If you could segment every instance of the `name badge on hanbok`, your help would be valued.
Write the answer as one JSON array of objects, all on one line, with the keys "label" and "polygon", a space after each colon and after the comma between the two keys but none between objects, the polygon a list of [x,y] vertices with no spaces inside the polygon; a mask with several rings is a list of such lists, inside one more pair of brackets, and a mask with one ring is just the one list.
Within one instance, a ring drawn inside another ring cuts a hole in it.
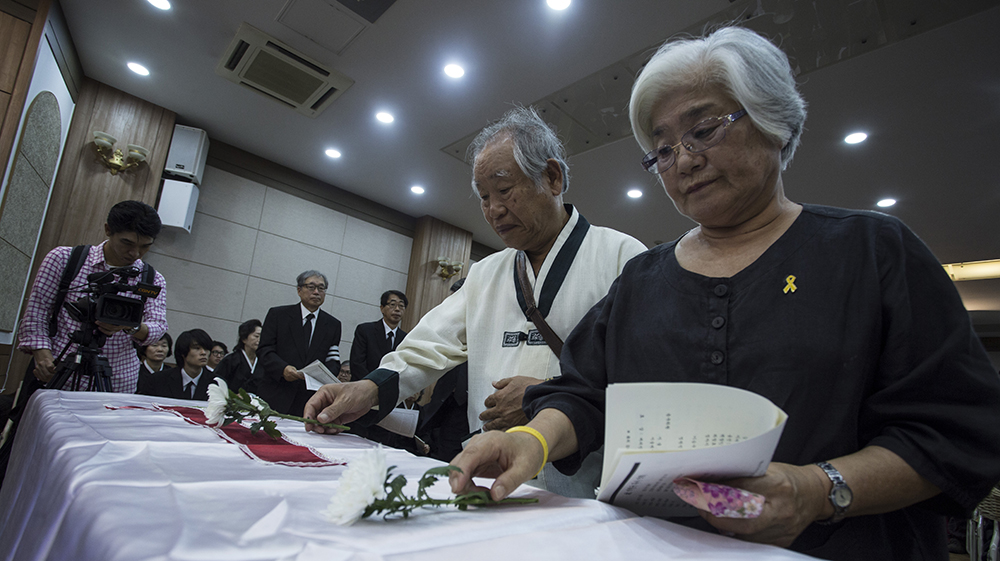
[{"label": "name badge on hanbok", "polygon": [[544,338],[537,329],[532,329],[527,334],[522,332],[504,332],[502,344],[502,347],[516,347],[523,341],[525,341],[527,345],[535,346],[542,345],[546,345]]}]

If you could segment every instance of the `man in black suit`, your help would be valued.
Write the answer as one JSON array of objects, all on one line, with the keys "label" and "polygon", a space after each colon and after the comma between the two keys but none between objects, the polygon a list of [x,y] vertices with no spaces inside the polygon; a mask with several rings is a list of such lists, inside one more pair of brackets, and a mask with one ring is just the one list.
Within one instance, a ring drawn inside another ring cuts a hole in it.
[{"label": "man in black suit", "polygon": [[382,320],[359,324],[356,329],[350,355],[352,380],[361,380],[371,372],[377,369],[383,357],[390,352],[394,351],[407,333],[398,327],[409,301],[403,292],[395,290],[389,290],[382,294],[380,302],[380,310],[382,314]]},{"label": "man in black suit", "polygon": [[263,374],[258,385],[258,394],[276,411],[288,414],[301,415],[305,404],[314,392],[306,388],[305,376],[300,369],[317,360],[322,361],[331,372],[338,372],[340,365],[339,345],[341,337],[341,321],[319,308],[325,300],[328,284],[326,276],[315,270],[304,271],[297,278],[297,287],[300,303],[287,306],[272,307],[268,312],[262,328],[258,353],[263,369]]},{"label": "man in black suit", "polygon": [[208,401],[207,389],[213,379],[206,366],[213,341],[207,333],[200,328],[180,333],[177,339],[174,354],[178,362],[178,366],[149,374],[141,373],[139,379],[136,393],[162,397]]}]

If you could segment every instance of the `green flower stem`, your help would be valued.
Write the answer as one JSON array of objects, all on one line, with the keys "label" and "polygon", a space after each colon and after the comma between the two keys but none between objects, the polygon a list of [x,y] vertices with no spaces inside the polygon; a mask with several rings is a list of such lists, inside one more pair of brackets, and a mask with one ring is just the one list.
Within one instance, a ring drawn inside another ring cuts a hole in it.
[{"label": "green flower stem", "polygon": [[344,431],[351,430],[346,426],[333,423],[322,423],[317,420],[305,418],[297,416],[280,413],[268,407],[262,410],[260,410],[250,403],[245,402],[238,397],[231,395],[229,399],[231,403],[235,404],[239,409],[256,412],[258,416],[262,421],[267,418],[273,416],[290,420],[317,425],[321,427],[338,429]]},{"label": "green flower stem", "polygon": [[394,501],[394,505],[402,505],[415,507],[424,506],[464,505],[471,506],[493,506],[505,504],[526,504],[539,502],[537,498],[506,498],[499,501],[495,501],[491,499],[484,500],[478,497],[474,497],[467,495],[459,495],[452,499],[434,499],[430,498],[422,499],[407,498],[401,501]]},{"label": "green flower stem", "polygon": [[317,420],[305,418],[297,416],[273,412],[271,416],[276,416],[282,418],[316,425],[324,427],[337,429],[345,431],[350,430],[350,427],[333,423],[322,423]]}]

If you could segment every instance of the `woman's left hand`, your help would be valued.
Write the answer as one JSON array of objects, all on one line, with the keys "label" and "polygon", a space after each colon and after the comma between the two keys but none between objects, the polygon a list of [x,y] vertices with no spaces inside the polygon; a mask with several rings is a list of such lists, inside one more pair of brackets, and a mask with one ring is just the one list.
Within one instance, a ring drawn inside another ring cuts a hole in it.
[{"label": "woman's left hand", "polygon": [[771,463],[762,477],[741,478],[717,482],[763,495],[766,500],[760,516],[752,519],[718,518],[703,510],[698,513],[710,524],[726,535],[734,534],[739,539],[788,547],[805,528],[815,520],[829,518],[833,510],[828,499],[830,481],[816,465],[798,466],[780,463]]}]

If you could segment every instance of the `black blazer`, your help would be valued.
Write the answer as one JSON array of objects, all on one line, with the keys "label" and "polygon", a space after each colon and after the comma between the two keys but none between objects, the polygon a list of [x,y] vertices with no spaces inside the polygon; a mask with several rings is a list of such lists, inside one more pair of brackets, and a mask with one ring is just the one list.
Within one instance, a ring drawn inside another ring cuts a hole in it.
[{"label": "black blazer", "polygon": [[388,347],[383,320],[378,321],[359,324],[355,331],[350,357],[352,381],[361,380],[368,374],[378,368],[383,357],[390,352],[395,350],[407,333],[397,326],[392,348]]},{"label": "black blazer", "polygon": [[316,360],[323,362],[334,375],[340,367],[339,345],[341,338],[341,322],[321,309],[317,313],[311,343],[307,349],[302,327],[302,317],[300,303],[287,306],[273,307],[268,312],[263,325],[258,352],[259,363],[256,369],[259,375],[258,394],[276,411],[288,414],[301,415],[306,402],[313,392],[307,390],[304,380],[286,381],[283,376],[284,368],[289,365],[301,369]]},{"label": "black blazer", "polygon": [[218,365],[214,374],[226,381],[229,388],[236,393],[242,387],[249,393],[256,393],[260,375],[263,369],[259,358],[255,369],[252,373],[241,348],[231,353],[227,354]]},{"label": "black blazer", "polygon": [[[140,377],[136,393],[138,394],[181,399],[190,399],[184,391],[180,365],[175,367],[148,374]],[[204,367],[195,389],[194,400],[208,401],[207,389],[214,379],[213,373]]]}]

